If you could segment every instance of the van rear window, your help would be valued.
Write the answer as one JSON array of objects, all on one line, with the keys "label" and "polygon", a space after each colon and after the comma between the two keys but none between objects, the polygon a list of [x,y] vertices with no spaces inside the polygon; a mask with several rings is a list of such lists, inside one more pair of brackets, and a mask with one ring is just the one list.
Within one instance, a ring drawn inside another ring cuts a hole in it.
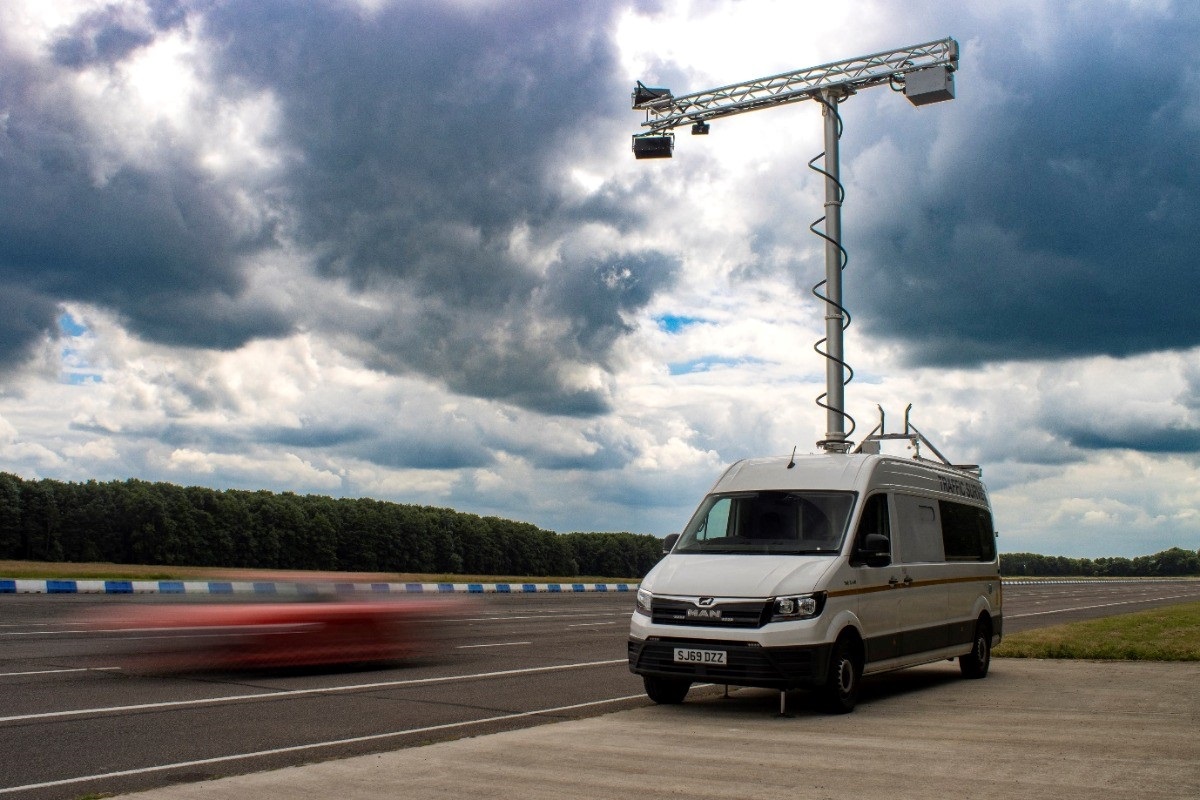
[{"label": "van rear window", "polygon": [[942,521],[942,532],[946,561],[991,561],[995,559],[995,541],[991,516],[987,509],[944,500],[939,502]]}]

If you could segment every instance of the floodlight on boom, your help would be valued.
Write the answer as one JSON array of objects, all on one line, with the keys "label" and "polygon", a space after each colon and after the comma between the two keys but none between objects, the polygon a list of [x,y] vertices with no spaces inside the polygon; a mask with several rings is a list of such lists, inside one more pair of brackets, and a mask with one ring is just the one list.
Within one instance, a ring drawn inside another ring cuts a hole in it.
[{"label": "floodlight on boom", "polygon": [[636,159],[671,158],[674,147],[674,137],[672,133],[654,135],[634,135],[632,143],[633,151]]}]

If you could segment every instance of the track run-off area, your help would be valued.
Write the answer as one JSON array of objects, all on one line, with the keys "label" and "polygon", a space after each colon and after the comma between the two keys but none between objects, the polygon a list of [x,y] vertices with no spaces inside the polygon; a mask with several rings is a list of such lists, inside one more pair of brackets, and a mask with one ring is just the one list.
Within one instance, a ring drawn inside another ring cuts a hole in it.
[{"label": "track run-off area", "polygon": [[[625,652],[632,593],[490,595],[473,596],[444,626],[435,655],[414,663],[383,669],[198,674],[169,676],[130,673],[97,658],[99,637],[124,634],[90,632],[74,622],[83,611],[101,604],[163,602],[163,597],[131,595],[0,595],[0,787],[0,798],[70,798],[120,792],[427,744],[648,705],[639,678],[627,672]],[[1005,633],[1200,600],[1200,580],[1109,582],[1004,582]],[[866,679],[885,697],[891,675]],[[630,731],[630,748],[637,748],[637,731]]]}]

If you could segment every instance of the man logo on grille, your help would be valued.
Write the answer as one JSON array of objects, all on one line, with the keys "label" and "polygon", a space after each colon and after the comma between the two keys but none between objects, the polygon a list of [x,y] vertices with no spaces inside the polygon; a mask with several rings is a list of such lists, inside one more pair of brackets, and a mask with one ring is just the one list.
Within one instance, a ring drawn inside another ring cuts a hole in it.
[{"label": "man logo on grille", "polygon": [[715,601],[715,597],[701,597],[697,599],[697,605],[701,607],[708,607],[713,605]]}]

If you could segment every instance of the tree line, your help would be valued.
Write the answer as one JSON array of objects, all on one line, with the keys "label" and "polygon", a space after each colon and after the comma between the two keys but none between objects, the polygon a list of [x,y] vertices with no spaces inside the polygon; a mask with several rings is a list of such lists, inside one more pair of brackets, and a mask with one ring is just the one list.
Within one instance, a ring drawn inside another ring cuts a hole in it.
[{"label": "tree line", "polygon": [[1007,576],[1072,577],[1173,577],[1200,575],[1200,552],[1175,547],[1152,555],[1129,558],[1122,557],[1088,558],[1073,558],[1026,553],[1008,553],[1000,555],[1001,574]]},{"label": "tree line", "polygon": [[[641,578],[661,558],[660,538],[629,533],[554,533],[527,523],[464,513],[445,508],[264,491],[218,490],[138,480],[76,483],[26,479],[0,472],[0,559],[337,571],[526,576]],[[1005,576],[1160,577],[1200,575],[1200,553],[1176,547],[1150,556],[1087,559],[1026,553],[1000,554],[1001,572]]]},{"label": "tree line", "polygon": [[261,491],[219,490],[136,480],[73,483],[50,480],[28,480],[0,472],[0,558],[22,560],[367,572],[528,576],[640,578],[661,558],[661,540],[655,536],[626,533],[556,533],[525,523],[458,512],[451,509],[376,501]]}]

